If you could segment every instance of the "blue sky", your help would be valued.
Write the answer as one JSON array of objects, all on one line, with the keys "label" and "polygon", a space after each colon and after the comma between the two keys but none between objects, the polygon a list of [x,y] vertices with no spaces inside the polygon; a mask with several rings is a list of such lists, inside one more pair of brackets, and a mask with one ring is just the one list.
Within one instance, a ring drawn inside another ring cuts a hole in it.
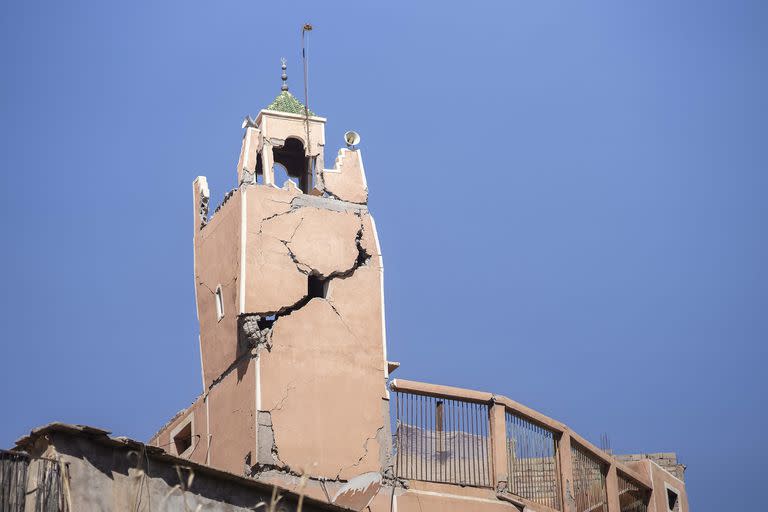
[{"label": "blue sky", "polygon": [[552,1],[448,4],[285,2],[44,2],[27,0],[0,6],[0,177],[4,201],[1,264],[5,272],[0,307],[0,446],[7,446],[31,428],[55,420],[98,426],[143,440],[201,391],[193,290],[191,182],[198,175],[207,175],[215,204],[235,185],[243,115],[255,114],[279,92],[280,56],[288,58],[289,84],[300,92],[300,26],[311,20],[311,108],[327,118],[327,151],[333,156],[347,129],[360,131],[371,200],[385,257],[388,342],[391,358],[403,362],[396,376],[501,393],[562,420],[594,442],[606,431],[616,451],[676,451],[685,465],[692,509],[703,512],[762,502],[766,392],[768,277],[767,134],[768,104],[768,4],[760,1],[663,0],[639,2]]}]

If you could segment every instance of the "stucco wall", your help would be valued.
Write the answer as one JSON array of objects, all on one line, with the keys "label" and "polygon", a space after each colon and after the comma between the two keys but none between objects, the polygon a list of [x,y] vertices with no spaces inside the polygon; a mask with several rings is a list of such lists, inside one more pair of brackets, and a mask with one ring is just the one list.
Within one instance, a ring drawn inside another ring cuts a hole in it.
[{"label": "stucco wall", "polygon": [[[374,225],[366,209],[329,199],[316,199],[310,203],[299,203],[297,193],[252,185],[247,192],[247,220],[246,307],[248,314],[264,316],[277,313],[270,335],[270,348],[259,352],[259,386],[257,402],[261,411],[270,413],[278,462],[296,471],[305,471],[317,477],[345,479],[363,472],[381,470],[383,453],[388,451],[386,400],[386,365],[383,340],[382,269]],[[319,297],[308,297],[308,280],[310,275],[324,281],[325,294]]]},{"label": "stucco wall", "polygon": [[[242,200],[240,191],[236,191],[213,217],[205,227],[197,231],[194,242],[195,258],[195,282],[204,378],[206,388],[230,366],[244,350],[238,346],[237,327],[237,317],[239,313],[240,253],[241,206]],[[217,314],[215,292],[221,285],[224,309],[224,315],[220,320]]]},{"label": "stucco wall", "polygon": [[253,358],[246,356],[239,361],[235,368],[213,387],[208,396],[208,406],[210,434],[210,446],[209,465],[243,476],[246,467],[255,463],[256,437],[255,387],[256,385],[255,362]]},{"label": "stucco wall", "polygon": [[638,461],[633,461],[627,462],[627,466],[645,475],[648,475],[652,483],[652,489],[651,501],[648,508],[648,512],[668,512],[669,508],[668,506],[666,490],[668,486],[678,494],[680,502],[680,508],[674,512],[689,512],[687,493],[684,482],[659,465],[651,459],[643,459]]},{"label": "stucco wall", "polygon": [[[396,507],[397,512],[464,512],[468,511],[489,512],[519,512],[518,508],[510,503],[500,501],[493,490],[478,488],[420,482],[414,482],[408,490],[398,490],[395,494]],[[390,509],[380,509],[373,512],[383,512]]]},{"label": "stucco wall", "polygon": [[[387,467],[390,449],[388,401],[383,310],[383,266],[374,222],[364,205],[302,194],[293,187],[279,188],[255,184],[241,186],[195,236],[196,272],[205,394],[188,410],[167,424],[152,443],[166,448],[172,442],[170,434],[189,414],[195,414],[195,438],[204,449],[196,449],[191,457],[238,474],[264,470],[264,465],[327,479],[344,480],[368,471],[378,471]],[[218,321],[214,291],[221,284],[224,298],[224,317]],[[309,289],[313,279],[322,291]]]},{"label": "stucco wall", "polygon": [[[200,395],[190,407],[181,411],[175,416],[151,438],[148,444],[161,448],[174,455],[178,455],[198,463],[205,463],[208,447],[207,432],[207,419],[206,396]],[[192,419],[192,446],[188,453],[182,454],[177,453],[171,434],[175,430],[182,424]]]},{"label": "stucco wall", "polygon": [[357,150],[341,149],[336,157],[333,168],[323,170],[322,177],[325,191],[339,199],[356,203],[366,203],[368,198],[367,182],[363,166],[361,153]]}]

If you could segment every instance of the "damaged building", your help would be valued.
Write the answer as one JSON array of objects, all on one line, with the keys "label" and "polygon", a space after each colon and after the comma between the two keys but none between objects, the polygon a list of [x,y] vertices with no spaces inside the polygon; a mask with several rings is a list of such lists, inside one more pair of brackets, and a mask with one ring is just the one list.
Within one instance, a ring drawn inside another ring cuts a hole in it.
[{"label": "damaged building", "polygon": [[[683,470],[673,454],[617,456],[598,448],[561,422],[498,394],[390,378],[398,363],[388,360],[383,288],[384,268],[376,225],[367,205],[369,195],[361,151],[352,145],[339,150],[331,163],[325,154],[325,119],[310,111],[288,91],[284,71],[282,92],[254,119],[246,117],[237,172],[238,184],[213,212],[207,178],[197,176],[192,185],[195,284],[202,391],[189,407],[175,415],[146,443],[111,437],[106,432],[86,427],[55,424],[34,431],[2,458],[4,475],[26,466],[25,504],[1,510],[36,510],[34,502],[49,474],[37,469],[47,460],[62,467],[52,478],[61,510],[181,510],[184,495],[194,510],[254,510],[258,502],[267,510],[270,489],[278,489],[287,511],[303,498],[305,510],[411,511],[688,512]],[[119,475],[100,483],[102,492],[84,489],[110,472]],[[174,508],[160,501],[166,492],[176,497]],[[188,482],[178,468],[199,476]],[[235,508],[215,508],[223,502]],[[155,496],[154,508],[145,498]]]}]

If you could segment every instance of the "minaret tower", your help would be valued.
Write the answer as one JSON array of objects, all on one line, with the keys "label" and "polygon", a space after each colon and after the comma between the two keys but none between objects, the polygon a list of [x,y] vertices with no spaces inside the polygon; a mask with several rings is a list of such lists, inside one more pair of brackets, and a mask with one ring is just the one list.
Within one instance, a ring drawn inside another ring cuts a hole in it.
[{"label": "minaret tower", "polygon": [[342,482],[366,472],[382,472],[387,470],[390,446],[383,292],[383,266],[375,225],[367,206],[368,193],[360,150],[341,148],[332,168],[324,168],[325,120],[311,112],[289,92],[284,60],[281,93],[253,119],[246,116],[241,153],[237,167],[238,188],[226,194],[221,204],[209,215],[210,194],[205,176],[193,182],[195,287],[200,336],[203,394],[187,409],[178,413],[150,442],[180,456],[235,473],[264,478],[301,474],[314,478]]}]

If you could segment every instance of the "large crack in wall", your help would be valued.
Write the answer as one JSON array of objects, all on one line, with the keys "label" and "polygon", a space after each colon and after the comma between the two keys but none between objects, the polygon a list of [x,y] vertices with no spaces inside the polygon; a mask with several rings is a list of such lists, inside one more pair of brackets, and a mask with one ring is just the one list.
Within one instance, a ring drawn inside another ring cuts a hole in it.
[{"label": "large crack in wall", "polygon": [[[295,252],[292,248],[292,244],[297,233],[304,223],[305,217],[301,216],[289,236],[271,235],[283,244],[290,258],[299,272],[307,277],[307,290],[305,295],[293,303],[285,304],[273,309],[250,312],[241,315],[240,323],[244,334],[254,347],[264,344],[265,339],[274,322],[302,308],[313,298],[326,298],[312,288],[326,289],[334,279],[351,277],[357,269],[368,264],[372,256],[362,242],[365,232],[363,217],[368,213],[358,210],[351,214],[357,218],[357,230],[354,235],[353,241],[356,253],[350,265],[328,271],[328,265],[324,262],[323,268],[319,268],[311,260]],[[299,207],[285,212],[272,215],[263,220],[258,233],[264,234],[264,222],[295,213]]]},{"label": "large crack in wall", "polygon": [[[273,251],[263,258],[274,258],[278,246],[282,249],[284,265],[290,265],[296,275],[301,275],[306,284],[300,297],[281,303],[275,301],[266,308],[251,310],[240,318],[241,334],[251,348],[271,355],[277,349],[281,353],[269,359],[272,363],[262,367],[262,372],[277,372],[283,376],[262,375],[264,386],[264,408],[258,414],[269,412],[272,426],[268,433],[264,419],[259,426],[259,461],[263,470],[274,465],[284,471],[307,471],[327,479],[344,480],[360,472],[380,468],[382,439],[385,420],[379,409],[380,393],[375,386],[383,386],[385,368],[381,356],[381,332],[375,323],[369,328],[362,326],[359,318],[346,318],[347,314],[360,316],[360,309],[375,311],[375,319],[379,323],[380,283],[370,278],[378,278],[379,256],[372,222],[366,208],[323,198],[303,195],[294,197],[289,208],[266,216],[253,227],[254,241],[264,242],[263,250]],[[307,428],[321,430],[307,434],[321,440],[333,435],[333,429],[340,428],[339,436],[346,437],[343,447],[313,470],[307,453],[316,449],[310,446],[302,446]],[[287,394],[285,372],[294,373],[301,393],[286,400],[279,393]],[[336,359],[339,363],[329,376],[307,358],[328,364]],[[330,409],[323,412],[312,410],[312,400],[335,403]],[[341,401],[332,397],[334,393],[346,394],[343,382],[348,386],[362,388]],[[358,410],[365,418],[345,420],[343,410]],[[318,413],[324,418],[323,426],[313,425]],[[357,279],[360,269],[366,269],[367,278]],[[343,367],[348,365],[350,378],[344,377]],[[375,412],[366,414],[369,400]],[[279,400],[279,410],[269,410]],[[279,245],[270,244],[268,238],[277,241]],[[360,446],[354,439],[360,436]]]},{"label": "large crack in wall", "polygon": [[[379,409],[385,378],[386,364],[381,356],[380,256],[372,219],[365,205],[264,187],[248,187],[243,194],[245,242],[243,266],[245,279],[244,313],[235,315],[238,346],[233,358],[217,368],[217,377],[208,381],[207,393],[227,384],[235,389],[255,384],[261,406],[253,408],[257,451],[243,451],[247,444],[227,437],[237,462],[232,467],[243,467],[243,457],[248,457],[246,473],[277,471],[287,474],[309,474],[326,481],[343,481],[363,472],[377,470],[389,446],[384,434],[386,419]],[[215,291],[220,273],[210,272],[198,284],[206,295]],[[222,463],[221,432],[212,443],[218,465]],[[320,446],[341,443],[327,456],[316,452]],[[224,394],[212,403],[219,411],[227,408]],[[255,380],[242,380],[250,369],[256,372]],[[228,282],[224,289],[237,290],[238,282]],[[224,381],[237,370],[237,380]],[[238,310],[236,301],[229,311]],[[369,326],[362,317],[370,316]],[[222,221],[222,211],[215,220]]]}]

